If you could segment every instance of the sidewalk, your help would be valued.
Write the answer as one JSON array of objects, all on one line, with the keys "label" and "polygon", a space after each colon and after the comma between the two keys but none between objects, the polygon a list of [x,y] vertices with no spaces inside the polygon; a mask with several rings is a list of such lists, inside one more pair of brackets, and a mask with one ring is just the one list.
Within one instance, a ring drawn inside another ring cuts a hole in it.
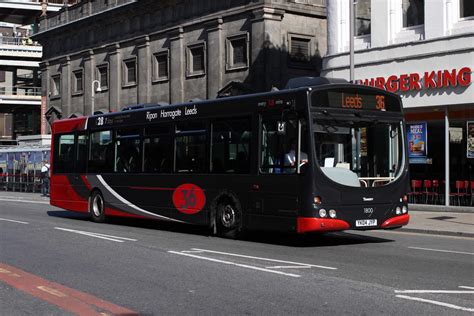
[{"label": "sidewalk", "polygon": [[[474,207],[453,207],[426,205],[409,205],[410,223],[399,231],[458,236],[470,237],[474,238]],[[9,200],[25,200],[47,202],[50,198],[43,197],[38,193],[29,193],[5,191],[0,191],[0,199]]]}]

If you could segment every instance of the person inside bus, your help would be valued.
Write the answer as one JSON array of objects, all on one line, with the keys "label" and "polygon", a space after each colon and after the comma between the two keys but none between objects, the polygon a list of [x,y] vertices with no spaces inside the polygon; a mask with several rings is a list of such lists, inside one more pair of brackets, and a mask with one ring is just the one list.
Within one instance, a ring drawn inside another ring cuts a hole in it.
[{"label": "person inside bus", "polygon": [[[296,152],[297,146],[295,137],[290,140],[290,148],[289,152],[285,154],[284,161],[284,166],[288,166],[295,167],[296,165]],[[308,156],[305,152],[301,151],[300,154],[300,166],[307,163],[308,161]],[[286,172],[287,173],[291,173],[295,172],[295,168],[285,168]]]}]

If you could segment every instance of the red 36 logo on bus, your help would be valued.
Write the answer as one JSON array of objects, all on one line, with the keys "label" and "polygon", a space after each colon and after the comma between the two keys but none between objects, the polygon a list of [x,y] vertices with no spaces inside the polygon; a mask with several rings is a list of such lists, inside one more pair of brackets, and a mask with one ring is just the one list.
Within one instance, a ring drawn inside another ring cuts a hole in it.
[{"label": "red 36 logo on bus", "polygon": [[192,215],[197,213],[202,210],[205,204],[206,199],[203,190],[199,187],[193,184],[187,183],[179,186],[174,190],[173,197],[173,201],[174,205],[179,211],[183,213]]}]

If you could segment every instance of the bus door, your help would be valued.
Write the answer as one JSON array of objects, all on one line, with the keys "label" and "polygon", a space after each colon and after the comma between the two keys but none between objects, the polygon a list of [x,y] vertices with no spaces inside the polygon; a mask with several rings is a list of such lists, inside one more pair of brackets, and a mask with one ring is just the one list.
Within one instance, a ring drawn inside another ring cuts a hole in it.
[{"label": "bus door", "polygon": [[254,192],[252,202],[252,208],[255,213],[275,217],[292,217],[296,216],[298,208],[298,196],[300,191],[299,184],[299,174],[303,170],[302,166],[308,162],[308,151],[306,145],[308,141],[302,141],[303,130],[306,129],[305,125],[302,120],[297,117],[290,118],[286,118],[281,115],[273,116],[262,116],[260,123],[260,140],[259,147],[260,158],[258,183],[254,185]]},{"label": "bus door", "polygon": [[[81,199],[81,202],[87,202],[87,199],[90,193],[88,188],[85,182],[85,175],[87,171],[88,153],[89,144],[88,140],[89,138],[87,133],[84,131],[76,133],[76,141],[74,170],[70,178],[71,184],[74,190],[78,195]],[[87,203],[81,206],[84,207],[84,211],[87,211]]]}]

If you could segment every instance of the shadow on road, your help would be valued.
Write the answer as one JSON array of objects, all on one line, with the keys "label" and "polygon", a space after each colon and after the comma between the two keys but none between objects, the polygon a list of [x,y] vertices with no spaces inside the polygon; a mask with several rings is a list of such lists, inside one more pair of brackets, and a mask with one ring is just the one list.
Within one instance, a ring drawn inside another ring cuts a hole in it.
[{"label": "shadow on road", "polygon": [[[261,231],[245,231],[239,239],[246,242],[270,244],[293,247],[320,247],[374,243],[382,243],[391,242],[394,240],[369,236],[354,231],[319,234],[310,234],[300,235],[289,233],[284,233]],[[208,227],[155,220],[123,218],[117,217],[108,217],[105,224],[116,225],[161,231],[163,231],[208,237],[213,237],[212,233]],[[48,216],[57,217],[67,219],[85,221],[89,221],[89,216],[85,214],[63,211],[47,211]]]}]

